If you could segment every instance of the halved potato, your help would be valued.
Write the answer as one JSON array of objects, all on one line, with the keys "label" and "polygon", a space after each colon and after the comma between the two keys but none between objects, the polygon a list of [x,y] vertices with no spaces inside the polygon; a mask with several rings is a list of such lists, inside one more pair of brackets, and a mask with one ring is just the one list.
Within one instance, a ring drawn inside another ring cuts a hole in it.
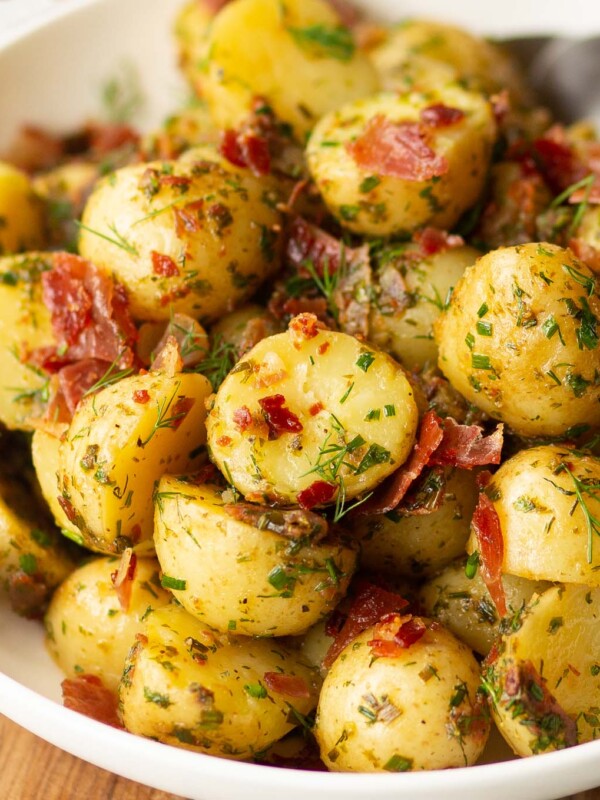
[{"label": "halved potato", "polygon": [[180,607],[171,606],[159,609],[149,614],[144,632],[130,653],[119,689],[123,721],[130,732],[188,749],[234,759],[249,758],[281,738],[298,724],[315,706],[320,682],[317,673],[304,663],[299,655],[280,643],[275,648],[270,641],[230,638],[212,631]]},{"label": "halved potato", "polygon": [[45,238],[43,208],[41,200],[35,195],[32,184],[26,173],[4,162],[0,162],[0,255],[25,251],[39,248],[45,244]]},{"label": "halved potato", "polygon": [[328,522],[314,514],[296,510],[282,512],[265,507],[254,507],[225,501],[222,490],[210,485],[197,486],[184,479],[165,475],[161,480],[155,496],[156,509],[154,538],[158,559],[176,598],[188,611],[213,628],[247,635],[276,636],[300,634],[336,607],[345,593],[356,565],[356,550],[335,536],[325,536]]},{"label": "halved potato", "polygon": [[232,370],[219,389],[207,422],[209,443],[212,456],[224,474],[249,501],[302,505],[307,508],[337,501],[339,505],[371,490],[406,460],[413,444],[417,422],[417,410],[412,389],[401,367],[386,354],[366,345],[349,335],[320,328],[314,315],[306,314],[291,320],[289,331],[262,339]]},{"label": "halved potato", "polygon": [[205,419],[205,400],[213,390],[205,376],[191,373],[176,374],[172,377],[156,372],[131,376],[84,399],[78,406],[66,435],[60,446],[59,487],[60,503],[70,522],[79,530],[83,543],[92,550],[109,554],[122,552],[126,547],[144,544],[143,550],[152,550],[153,516],[152,496],[155,482],[166,472],[179,472],[199,466],[206,440]]},{"label": "halved potato", "polygon": [[531,602],[502,638],[497,658],[489,665],[485,673],[485,684],[492,703],[492,713],[502,735],[517,754],[524,756],[555,750],[597,738],[600,732],[599,709],[600,701],[600,590],[567,584],[550,588]]}]

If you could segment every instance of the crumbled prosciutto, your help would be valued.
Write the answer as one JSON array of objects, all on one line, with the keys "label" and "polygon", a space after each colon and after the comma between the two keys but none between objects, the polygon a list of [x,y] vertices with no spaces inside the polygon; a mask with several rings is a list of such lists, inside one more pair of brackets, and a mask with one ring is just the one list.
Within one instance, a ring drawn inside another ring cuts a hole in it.
[{"label": "crumbled prosciutto", "polygon": [[94,675],[85,674],[63,680],[62,685],[63,703],[65,707],[113,727],[124,729],[118,715],[118,699],[116,694],[104,686],[100,678]]},{"label": "crumbled prosciutto", "polygon": [[465,113],[460,109],[447,106],[441,103],[433,104],[423,109],[420,114],[421,121],[430,128],[437,128],[448,127],[456,124],[462,121],[465,117]]},{"label": "crumbled prosciutto", "polygon": [[323,666],[329,668],[346,646],[365,630],[376,624],[387,615],[400,613],[409,603],[399,595],[388,591],[366,581],[361,581],[357,587],[357,593],[349,610],[346,620],[339,630],[323,661]]},{"label": "crumbled prosciutto", "polygon": [[568,141],[564,129],[560,126],[554,126],[542,137],[535,140],[533,144],[533,151],[545,178],[555,192],[561,192],[586,176],[589,171],[581,161]]},{"label": "crumbled prosciutto", "polygon": [[286,399],[283,395],[277,394],[259,399],[258,403],[263,411],[269,430],[269,440],[276,440],[281,435],[287,433],[300,433],[303,429],[302,424],[297,416],[285,406]]},{"label": "crumbled prosciutto", "polygon": [[436,154],[427,141],[427,127],[417,122],[406,121],[394,122],[380,113],[369,121],[363,133],[355,140],[346,144],[346,148],[358,166],[365,171],[409,181],[424,181],[444,175],[448,170],[448,162],[444,156]]},{"label": "crumbled prosciutto", "polygon": [[297,498],[299,504],[304,510],[309,510],[317,506],[325,504],[333,500],[338,489],[337,484],[332,484],[325,481],[315,481],[305,489],[298,493]]},{"label": "crumbled prosciutto", "polygon": [[325,327],[314,314],[304,312],[293,318],[290,322],[288,328],[293,344],[296,349],[300,349],[304,342],[317,336]]},{"label": "crumbled prosciutto", "polygon": [[340,329],[344,332],[354,336],[367,338],[369,331],[369,321],[371,308],[372,278],[368,244],[354,251],[355,258],[338,280],[333,295],[333,299],[338,311],[338,320]]},{"label": "crumbled prosciutto", "polygon": [[429,459],[429,465],[452,466],[464,469],[471,469],[477,466],[481,466],[500,463],[503,444],[503,424],[499,424],[494,432],[488,436],[483,435],[483,429],[477,425],[461,425],[449,416],[443,423],[443,440]]},{"label": "crumbled prosciutto", "polygon": [[177,265],[171,257],[165,254],[158,253],[157,251],[152,251],[151,255],[152,267],[153,273],[162,277],[173,277],[179,275],[179,269]]},{"label": "crumbled prosciutto", "polygon": [[86,358],[62,367],[57,374],[57,380],[60,396],[66,405],[68,412],[72,417],[78,404],[94,385],[98,383],[106,373],[109,366],[105,360]]},{"label": "crumbled prosciutto", "polygon": [[238,167],[249,168],[256,176],[263,176],[269,174],[271,167],[271,158],[267,139],[249,130],[238,132],[232,129],[227,129],[222,135],[220,146],[220,153],[231,163]]},{"label": "crumbled prosciutto", "polygon": [[[507,612],[506,599],[502,581],[502,569],[504,558],[504,542],[499,518],[492,501],[484,491],[480,491],[478,502],[474,512],[471,524],[476,537],[480,559],[481,573],[489,593],[500,615],[504,616]],[[478,475],[478,484],[481,490],[490,477],[489,471]]]},{"label": "crumbled prosciutto", "polygon": [[37,573],[32,575],[20,569],[10,573],[7,580],[8,595],[12,610],[17,614],[29,619],[42,619],[45,612],[50,594],[50,589],[46,584],[42,575]]},{"label": "crumbled prosciutto", "polygon": [[116,591],[121,608],[124,613],[129,611],[131,597],[131,593],[137,565],[137,557],[132,548],[126,548],[122,554],[118,569],[111,574],[111,580]]},{"label": "crumbled prosciutto", "polygon": [[196,366],[205,359],[208,351],[208,340],[205,331],[196,320],[182,313],[174,313],[167,325],[163,335],[154,350],[154,362],[158,359],[161,353],[171,339],[175,340],[182,367],[190,369]]},{"label": "crumbled prosciutto", "polygon": [[224,511],[233,518],[263,530],[268,530],[289,539],[296,540],[308,538],[313,542],[322,540],[328,534],[328,524],[326,519],[306,509],[275,509],[271,507],[245,503],[237,503],[223,506]]},{"label": "crumbled prosciutto", "polygon": [[306,683],[303,678],[282,673],[276,672],[266,672],[264,675],[264,682],[266,686],[270,691],[290,697],[301,698],[310,698],[311,694],[310,688]]},{"label": "crumbled prosciutto", "polygon": [[239,431],[243,433],[245,431],[252,425],[253,421],[252,415],[248,407],[244,405],[234,411],[232,416],[234,424]]},{"label": "crumbled prosciutto", "polygon": [[416,232],[413,236],[413,240],[418,244],[423,255],[427,257],[438,253],[464,245],[464,240],[461,236],[454,234],[450,234],[446,231],[431,227],[427,227]]},{"label": "crumbled prosciutto", "polygon": [[379,657],[396,657],[422,638],[427,629],[424,621],[411,615],[403,616],[396,614],[388,614],[375,626],[374,637],[368,643],[373,655]]},{"label": "crumbled prosciutto", "polygon": [[498,425],[496,431],[487,437],[483,436],[483,429],[475,425],[461,425],[449,416],[443,420],[431,409],[423,417],[420,428],[419,438],[408,461],[392,474],[377,492],[354,512],[358,515],[387,513],[397,508],[413,484],[419,477],[427,466],[451,466],[470,470],[476,466],[500,463],[503,440],[503,425]]},{"label": "crumbled prosciutto", "polygon": [[322,277],[326,270],[331,274],[337,272],[342,265],[359,265],[365,261],[365,247],[351,248],[345,246],[340,240],[313,224],[308,222],[301,217],[296,217],[290,226],[286,255],[288,264],[298,270],[299,274],[309,278],[309,273],[302,269],[305,262],[310,262],[317,273]]},{"label": "crumbled prosciutto", "polygon": [[202,229],[202,214],[204,203],[204,199],[200,199],[187,204],[182,207],[174,206],[172,210],[175,218],[175,225],[177,237],[181,238],[187,233],[195,233]]}]

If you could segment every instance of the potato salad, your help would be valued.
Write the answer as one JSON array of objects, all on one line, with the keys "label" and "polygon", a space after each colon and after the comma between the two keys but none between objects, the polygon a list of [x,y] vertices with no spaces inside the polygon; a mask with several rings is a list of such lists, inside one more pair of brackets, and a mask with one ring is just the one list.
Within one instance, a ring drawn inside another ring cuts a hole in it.
[{"label": "potato salad", "polygon": [[413,18],[385,28],[342,0],[191,0],[174,20],[174,42],[190,99],[158,128],[141,134],[128,114],[127,87],[112,87],[103,116],[58,134],[26,126],[0,164],[0,583],[15,613],[44,622],[47,648],[64,674],[64,705],[128,732],[203,754],[276,766],[351,772],[401,772],[465,767],[478,763],[494,725],[519,757],[562,749],[600,737],[600,139],[586,121],[565,125],[538,103],[519,67],[501,47],[446,22]]}]

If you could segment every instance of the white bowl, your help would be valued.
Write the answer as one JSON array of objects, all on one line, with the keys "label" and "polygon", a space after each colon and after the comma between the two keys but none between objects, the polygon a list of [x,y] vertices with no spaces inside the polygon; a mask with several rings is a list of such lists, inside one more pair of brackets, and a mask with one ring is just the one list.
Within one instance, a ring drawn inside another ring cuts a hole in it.
[{"label": "white bowl", "polygon": [[[44,649],[42,626],[16,618],[0,598],[0,712],[54,744],[90,762],[128,778],[194,800],[222,800],[234,798],[269,800],[360,800],[373,795],[378,800],[500,800],[550,800],[600,785],[600,740],[556,753],[457,770],[401,774],[335,774],[302,772],[233,762],[177,749],[118,731],[63,708],[60,704],[60,674]],[[147,100],[138,123],[147,126],[178,105],[185,92],[176,72],[170,36],[171,21],[182,0],[10,0],[0,4],[0,153],[24,122],[67,131],[100,111],[101,88],[125,60],[138,68]],[[546,0],[540,17],[540,5],[532,0],[504,0],[491,6],[481,0],[456,0],[449,10],[447,0],[374,0],[362,3],[387,20],[413,15],[437,17],[499,36],[536,32],[588,35],[600,32],[600,5],[586,0],[571,0],[568,4]],[[487,757],[503,760],[508,754],[501,747]],[[24,12],[29,10],[38,12],[35,18]]]}]

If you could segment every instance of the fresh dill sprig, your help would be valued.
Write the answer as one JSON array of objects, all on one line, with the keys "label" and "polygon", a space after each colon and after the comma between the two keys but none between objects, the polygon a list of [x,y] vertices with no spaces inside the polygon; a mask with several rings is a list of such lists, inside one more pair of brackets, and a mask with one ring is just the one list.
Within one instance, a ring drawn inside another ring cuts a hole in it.
[{"label": "fresh dill sprig", "polygon": [[131,255],[139,258],[139,252],[136,247],[129,242],[127,240],[117,229],[115,224],[107,225],[108,229],[113,233],[114,238],[104,233],[94,229],[76,220],[75,223],[78,228],[99,237],[120,248]]},{"label": "fresh dill sprig", "polygon": [[581,509],[586,523],[587,533],[587,563],[591,564],[593,556],[593,542],[594,534],[600,536],[600,519],[592,514],[585,500],[585,495],[600,502],[600,482],[596,481],[584,482],[574,474],[567,464],[563,462],[557,471],[564,472],[569,475],[573,483],[574,491],[569,493],[574,494]]},{"label": "fresh dill sprig", "polygon": [[347,264],[344,245],[342,244],[340,248],[340,263],[337,269],[331,271],[329,258],[325,258],[323,265],[323,274],[321,278],[315,267],[313,261],[309,259],[302,262],[302,267],[307,271],[320,292],[325,297],[328,309],[337,324],[339,324],[339,310],[335,301],[334,296],[338,289],[341,279],[347,274]]},{"label": "fresh dill sprig", "polygon": [[560,206],[568,200],[570,196],[580,189],[585,189],[583,200],[578,204],[567,234],[570,237],[576,231],[587,208],[589,203],[589,197],[595,181],[595,175],[592,173],[569,186],[555,198],[550,205],[550,209],[555,209]]},{"label": "fresh dill sprig", "polygon": [[139,447],[145,447],[149,442],[157,431],[164,428],[168,428],[175,429],[176,423],[183,419],[187,413],[187,409],[167,417],[167,415],[176,396],[181,386],[181,382],[178,382],[168,400],[164,397],[161,401],[157,401],[157,418],[149,435],[144,440],[139,442]]},{"label": "fresh dill sprig", "polygon": [[134,369],[131,367],[121,370],[115,371],[117,364],[123,353],[121,352],[110,365],[102,377],[84,392],[83,398],[117,382],[133,373]]},{"label": "fresh dill sprig", "polygon": [[234,344],[225,341],[221,335],[216,335],[213,340],[202,362],[195,367],[194,371],[206,376],[213,386],[214,391],[217,391],[219,387],[227,375],[235,365],[237,358],[237,352]]}]

